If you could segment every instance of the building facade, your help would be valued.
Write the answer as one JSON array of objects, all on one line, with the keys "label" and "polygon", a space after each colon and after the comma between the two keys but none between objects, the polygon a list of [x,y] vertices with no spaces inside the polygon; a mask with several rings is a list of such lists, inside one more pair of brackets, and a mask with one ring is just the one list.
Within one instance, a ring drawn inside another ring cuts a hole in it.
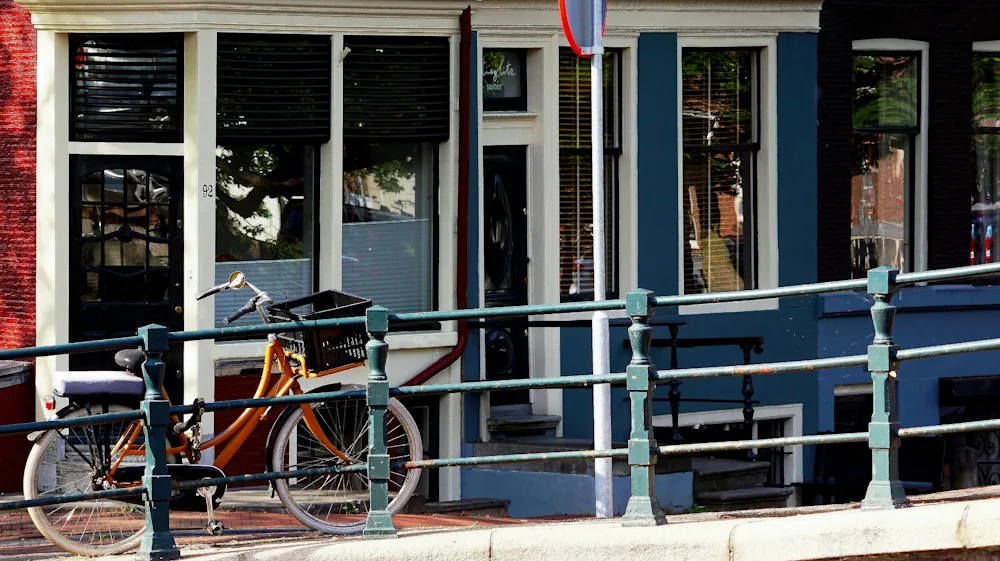
[{"label": "building facade", "polygon": [[[413,0],[376,6],[350,0],[199,4],[26,0],[0,5],[7,75],[2,145],[3,239],[11,265],[0,274],[5,345],[51,344],[124,334],[153,321],[176,330],[214,328],[243,303],[242,292],[199,301],[194,294],[240,270],[279,301],[335,287],[402,312],[590,299],[593,291],[589,66],[569,50],[555,3],[530,0]],[[995,177],[996,83],[988,3],[913,2],[632,0],[610,3],[604,64],[607,293],[616,298],[639,286],[663,295],[768,288],[847,278],[884,263],[912,271],[966,264],[995,256],[990,233]],[[588,314],[565,314],[547,325],[446,323],[390,335],[388,373],[393,384],[581,374],[591,370]],[[864,294],[658,310],[656,321],[675,324],[681,339],[763,338],[760,362],[862,353],[872,333]],[[742,406],[698,402],[702,399],[756,399],[755,434],[796,435],[834,429],[846,397],[861,394],[867,374],[861,370],[757,377],[748,398],[742,379],[685,382],[679,423],[690,439],[698,426],[723,430],[743,423]],[[471,455],[476,445],[532,427],[549,436],[587,440],[593,435],[590,389],[453,396],[413,404],[433,456]],[[171,351],[168,388],[175,400],[245,398],[257,387],[262,340],[187,342]],[[901,346],[993,336],[983,303],[1000,303],[993,286],[920,287],[899,296]],[[982,355],[911,366],[900,377],[903,424],[938,422],[938,378],[991,375],[989,356]],[[508,472],[506,491],[486,482],[497,473],[449,468],[434,475],[428,493],[436,498],[548,496]],[[35,364],[35,395],[46,395],[56,370],[110,367],[109,355],[39,358]],[[745,353],[737,344],[681,350],[680,367],[741,363]],[[780,486],[806,479],[814,467],[812,450],[795,449],[781,458]],[[654,407],[659,439],[671,437],[670,387],[664,386]],[[614,441],[626,440],[628,419],[624,390],[613,392]],[[628,361],[625,327],[611,329],[611,367],[620,372]],[[263,430],[236,462],[246,472],[262,470]],[[690,476],[671,474],[675,492],[668,506],[691,506]],[[337,380],[360,384],[367,372],[356,368]],[[221,415],[204,423],[206,435],[227,424]],[[652,356],[662,368],[671,364],[669,348]]]}]

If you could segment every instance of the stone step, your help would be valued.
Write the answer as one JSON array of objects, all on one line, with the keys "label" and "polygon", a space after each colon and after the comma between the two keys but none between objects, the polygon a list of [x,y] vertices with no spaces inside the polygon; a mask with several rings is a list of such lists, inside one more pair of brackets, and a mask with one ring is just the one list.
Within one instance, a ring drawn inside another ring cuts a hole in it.
[{"label": "stone step", "polygon": [[[585,439],[555,438],[535,438],[531,439],[502,440],[473,444],[473,455],[480,456],[508,455],[583,450],[592,450],[594,445],[593,440]],[[475,466],[483,469],[496,470],[573,474],[594,476],[594,460],[581,458],[504,464],[490,464]],[[663,474],[692,471],[692,458],[683,456],[659,456],[656,465],[656,473]],[[618,476],[626,476],[631,474],[626,458],[615,458],[612,463],[612,474]],[[613,448],[627,448],[627,443],[623,442],[612,443]]]},{"label": "stone step", "polygon": [[708,492],[696,492],[694,496],[694,503],[712,512],[719,512],[787,507],[788,497],[793,494],[793,489],[789,487],[755,487],[750,488]]},{"label": "stone step", "polygon": [[425,503],[422,513],[427,514],[441,514],[471,516],[500,517],[509,518],[508,510],[511,500],[503,499],[463,499],[463,500],[432,502]]},{"label": "stone step", "polygon": [[487,419],[487,428],[495,440],[506,440],[527,437],[555,437],[556,429],[561,421],[561,417],[554,415],[516,415],[494,416]]},{"label": "stone step", "polygon": [[692,463],[694,474],[694,492],[714,492],[759,487],[766,483],[770,466],[769,462],[763,461],[746,461],[711,458],[693,458]]}]

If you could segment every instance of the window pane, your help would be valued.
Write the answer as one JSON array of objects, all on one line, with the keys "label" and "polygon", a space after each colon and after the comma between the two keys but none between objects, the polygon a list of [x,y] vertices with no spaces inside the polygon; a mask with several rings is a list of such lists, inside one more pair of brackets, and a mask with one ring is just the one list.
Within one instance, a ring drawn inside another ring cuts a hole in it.
[{"label": "window pane", "polygon": [[756,53],[751,51],[695,51],[685,50],[683,57],[683,140],[685,146],[698,145],[727,145],[751,143],[755,141],[754,130],[754,100],[756,95],[754,83]]},{"label": "window pane", "polygon": [[754,174],[752,153],[727,152],[723,153],[693,152],[684,155],[683,209],[684,213],[684,294],[731,291],[753,288],[755,243],[752,224],[753,205],[749,197]]},{"label": "window pane", "polygon": [[1000,135],[992,134],[981,134],[973,137],[977,169],[975,190],[972,194],[972,216],[970,264],[978,264],[996,262],[998,245],[996,239],[1000,233],[1000,204],[997,199],[1000,194]]},{"label": "window pane", "polygon": [[918,54],[863,54],[854,56],[853,62],[854,98],[853,121],[855,128],[897,127],[917,128],[918,124],[918,79],[919,73]]},{"label": "window pane", "polygon": [[[590,60],[577,57],[570,48],[560,48],[559,96],[560,110],[560,148],[591,149],[591,83],[590,78],[591,64]],[[620,147],[619,123],[620,105],[618,98],[618,51],[605,51],[603,63],[603,74],[604,149]]]},{"label": "window pane", "polygon": [[434,306],[434,204],[437,190],[436,143],[398,144],[375,144],[345,140],[343,190],[343,232],[342,243],[343,291],[369,299],[396,313],[430,311]]},{"label": "window pane", "polygon": [[[314,264],[314,245],[313,240],[315,188],[315,152],[313,146],[273,145],[217,147],[216,225],[216,284],[225,282],[232,271],[241,270],[253,284],[269,293],[275,301],[302,297],[313,293]],[[249,296],[245,291],[227,291],[215,296],[216,325],[221,327],[224,318],[244,305]],[[249,314],[236,323],[257,323],[261,320],[254,314]]]},{"label": "window pane", "polygon": [[973,63],[975,88],[974,93],[973,120],[973,126],[980,127],[1000,127],[1000,54],[976,54]]},{"label": "window pane", "polygon": [[[592,158],[591,149],[591,104],[590,61],[576,56],[569,48],[561,48],[560,56],[560,292],[563,297],[580,298],[591,298],[594,290]],[[606,51],[603,66],[604,161],[605,247],[606,292],[614,295],[617,290],[618,246],[618,156],[620,149],[619,117],[621,109],[618,84],[619,51]]]},{"label": "window pane", "polygon": [[906,242],[908,225],[906,200],[912,195],[912,154],[913,136],[908,134],[855,134],[853,147],[855,162],[852,178],[851,193],[852,214],[851,218],[852,238],[851,253],[853,278],[864,277],[869,269],[881,266],[888,266],[904,272],[908,259]]}]

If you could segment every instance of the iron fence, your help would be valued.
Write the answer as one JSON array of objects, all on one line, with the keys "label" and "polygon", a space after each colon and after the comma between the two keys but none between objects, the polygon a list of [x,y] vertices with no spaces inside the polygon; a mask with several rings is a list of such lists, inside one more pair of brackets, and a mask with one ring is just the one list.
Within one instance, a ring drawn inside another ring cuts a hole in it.
[{"label": "iron fence", "polygon": [[[242,482],[274,480],[341,472],[366,472],[371,483],[365,537],[388,537],[397,534],[388,510],[390,470],[447,467],[589,458],[626,458],[630,466],[631,494],[622,523],[628,527],[665,524],[665,516],[656,499],[654,471],[656,456],[867,441],[872,453],[872,475],[862,507],[868,509],[890,509],[908,504],[898,477],[898,450],[901,438],[1000,429],[1000,419],[900,429],[896,401],[897,372],[901,361],[1000,349],[1000,339],[900,350],[891,337],[895,311],[891,298],[903,286],[999,274],[1000,263],[918,273],[900,274],[888,268],[874,269],[863,279],[740,292],[658,297],[644,289],[630,292],[625,299],[393,315],[383,307],[370,307],[364,317],[303,321],[172,333],[160,325],[141,328],[136,336],[87,342],[0,351],[0,359],[25,358],[141,346],[147,356],[142,368],[146,391],[139,410],[65,419],[0,426],[0,435],[140,419],[144,431],[146,451],[145,473],[141,486],[0,503],[0,510],[100,499],[142,495],[145,506],[146,529],[138,556],[143,559],[175,559],[180,556],[167,520],[172,489],[190,489]],[[164,368],[163,356],[169,343],[347,326],[364,326],[371,338],[366,346],[369,374],[365,390],[348,390],[204,403],[205,412],[365,398],[369,416],[369,451],[367,463],[215,478],[174,483],[167,471],[166,435],[172,416],[196,412],[195,405],[170,405],[160,392]],[[627,448],[419,460],[390,465],[383,419],[391,396],[435,395],[517,389],[549,389],[588,387],[597,384],[625,385],[630,401],[631,430]],[[465,320],[624,309],[631,320],[628,333],[632,356],[625,372],[518,380],[486,381],[390,388],[385,369],[389,345],[384,340],[391,326],[416,322]],[[865,289],[874,299],[871,310],[876,335],[866,354],[778,363],[657,370],[649,357],[654,328],[648,322],[657,307],[795,297]],[[658,445],[652,433],[652,399],[656,385],[688,379],[788,373],[840,368],[866,365],[873,380],[874,410],[868,432],[765,438],[728,442]]]}]

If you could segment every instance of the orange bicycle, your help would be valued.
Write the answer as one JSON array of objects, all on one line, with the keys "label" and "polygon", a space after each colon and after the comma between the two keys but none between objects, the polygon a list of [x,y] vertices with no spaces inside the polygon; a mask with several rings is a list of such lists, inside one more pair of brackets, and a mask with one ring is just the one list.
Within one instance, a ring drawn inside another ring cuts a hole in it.
[{"label": "orange bicycle", "polygon": [[[140,422],[132,421],[46,431],[28,435],[34,442],[24,473],[24,498],[140,486],[144,467],[144,440]],[[356,399],[288,406],[281,410],[267,440],[267,471],[289,471],[366,463],[369,422],[365,401]],[[123,553],[139,546],[145,527],[145,510],[140,497],[117,500],[98,500],[30,508],[29,513],[37,529],[54,544],[76,555],[97,556]],[[303,393],[298,380],[322,377],[364,364],[366,335],[362,330],[337,328],[269,335],[256,398]],[[364,471],[275,480],[269,484],[288,512],[309,528],[333,534],[348,534],[363,531],[368,505],[368,477]],[[175,482],[224,476],[223,470],[271,411],[269,407],[245,409],[236,421],[205,442],[200,442],[200,411],[186,421],[175,416],[167,444],[168,469]],[[125,372],[63,372],[55,374],[54,395],[69,399],[69,404],[49,418],[67,418],[136,409],[145,390],[141,367],[145,357],[141,348],[119,351],[114,359]],[[227,324],[256,309],[265,323],[355,315],[371,305],[369,301],[333,290],[277,304],[236,271],[227,282],[199,294],[198,300],[222,291],[249,287],[254,293],[245,306],[225,320]],[[391,462],[421,460],[423,447],[414,418],[397,399],[389,400],[386,431]],[[225,495],[226,486],[174,492],[171,509],[207,511],[209,532],[223,531],[213,514]],[[414,492],[421,470],[391,471],[389,513],[398,513]],[[221,447],[212,465],[199,465],[202,450]],[[314,392],[336,391],[340,384],[319,387]],[[46,406],[54,410],[54,397],[46,397]],[[302,315],[294,310],[312,308]]]}]

